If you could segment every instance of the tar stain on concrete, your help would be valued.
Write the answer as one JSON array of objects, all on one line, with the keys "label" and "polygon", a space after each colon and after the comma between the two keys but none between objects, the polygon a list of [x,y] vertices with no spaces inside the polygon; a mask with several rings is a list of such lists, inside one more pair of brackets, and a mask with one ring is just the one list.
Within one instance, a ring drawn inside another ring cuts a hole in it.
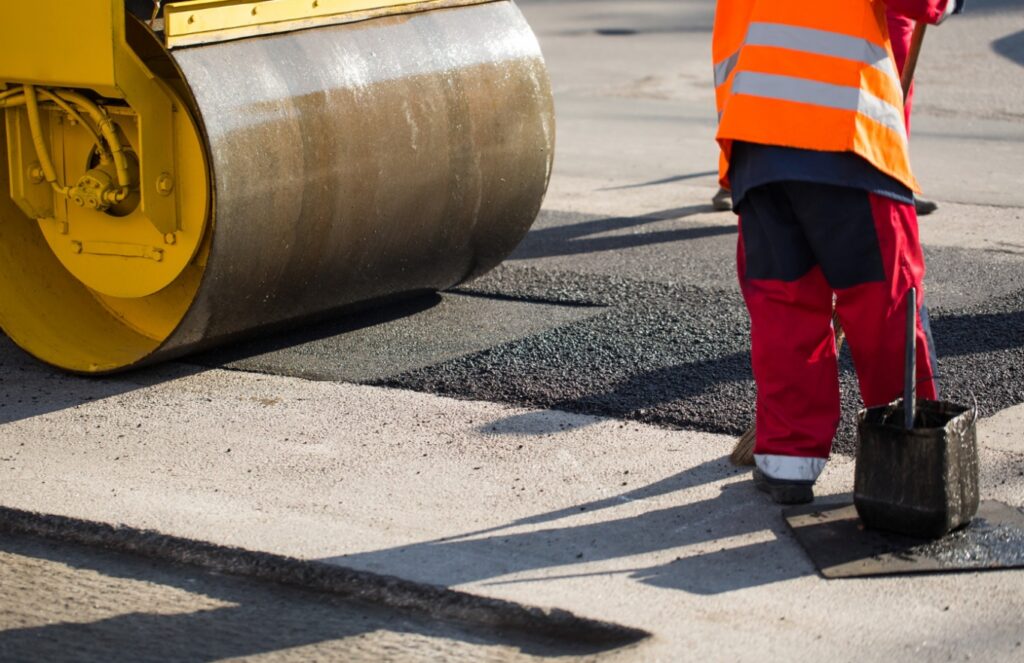
[{"label": "tar stain on concrete", "polygon": [[822,503],[788,508],[783,513],[787,523],[818,569],[827,578],[841,578],[945,572],[1010,569],[1024,567],[1024,511],[997,501],[982,501],[976,516],[969,525],[937,539],[929,540],[864,527],[853,504]]}]

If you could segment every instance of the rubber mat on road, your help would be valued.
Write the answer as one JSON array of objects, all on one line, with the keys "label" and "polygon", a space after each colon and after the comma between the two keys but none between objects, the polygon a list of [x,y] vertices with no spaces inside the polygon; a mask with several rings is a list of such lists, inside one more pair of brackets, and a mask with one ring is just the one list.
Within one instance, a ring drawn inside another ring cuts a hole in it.
[{"label": "rubber mat on road", "polygon": [[852,504],[814,504],[786,509],[783,513],[787,523],[821,574],[828,579],[839,578],[1024,568],[1024,513],[1013,507],[997,501],[984,501],[970,526],[933,542],[864,528]]}]

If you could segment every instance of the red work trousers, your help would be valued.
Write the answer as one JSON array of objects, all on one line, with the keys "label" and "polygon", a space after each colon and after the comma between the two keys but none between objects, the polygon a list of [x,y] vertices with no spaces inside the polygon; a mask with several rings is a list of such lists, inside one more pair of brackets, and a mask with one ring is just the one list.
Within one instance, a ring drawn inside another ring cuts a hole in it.
[{"label": "red work trousers", "polygon": [[752,366],[757,387],[755,459],[762,472],[775,479],[813,482],[824,467],[841,416],[835,331],[832,325],[833,299],[851,351],[864,403],[869,407],[888,403],[903,395],[906,301],[910,287],[917,288],[920,307],[917,328],[917,384],[919,398],[936,399],[935,362],[922,282],[925,271],[914,206],[854,188],[806,182],[775,182],[749,190],[739,206],[738,270],[741,289],[750,315]]}]

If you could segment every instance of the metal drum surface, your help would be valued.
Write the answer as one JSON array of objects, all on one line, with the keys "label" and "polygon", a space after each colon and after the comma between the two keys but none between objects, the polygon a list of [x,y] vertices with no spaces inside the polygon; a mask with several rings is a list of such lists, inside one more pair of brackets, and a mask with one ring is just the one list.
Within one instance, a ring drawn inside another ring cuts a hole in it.
[{"label": "metal drum surface", "polygon": [[492,269],[516,247],[537,215],[548,183],[553,158],[554,122],[550,85],[536,38],[513,2],[498,2],[180,49],[172,53],[194,97],[213,175],[213,237],[203,277],[194,301],[175,332],[144,362],[185,353],[258,329],[321,316],[332,311],[412,293],[447,288]]}]

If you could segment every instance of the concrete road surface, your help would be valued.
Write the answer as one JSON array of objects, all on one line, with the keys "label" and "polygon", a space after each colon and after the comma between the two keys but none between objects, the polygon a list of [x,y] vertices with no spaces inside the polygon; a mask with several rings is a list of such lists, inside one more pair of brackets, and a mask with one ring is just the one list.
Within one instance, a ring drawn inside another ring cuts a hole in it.
[{"label": "concrete road surface", "polygon": [[[539,1],[520,2],[549,59],[559,118],[556,168],[543,213],[519,251],[498,270],[449,294],[231,347],[178,363],[99,380],[66,376],[30,360],[5,340],[0,345],[0,506],[159,530],[165,534],[314,560],[639,627],[653,635],[637,645],[586,656],[604,660],[1021,660],[1024,571],[832,581],[822,580],[771,504],[724,458],[753,413],[746,319],[734,280],[735,216],[710,211],[716,160],[710,57],[711,0]],[[920,223],[929,263],[928,295],[947,397],[979,404],[983,497],[1024,507],[1024,46],[1024,7],[1016,0],[973,0],[970,13],[929,32],[921,62],[912,143],[919,179],[942,209]],[[69,604],[39,613],[39,594],[9,596],[1,636],[27,642],[60,624],[117,624],[109,613]],[[4,579],[32,572],[56,579],[52,593],[72,595],[108,567],[52,567],[49,553],[7,537],[0,548]],[[820,495],[847,499],[852,487],[852,416],[858,401],[849,363],[844,366],[844,423],[834,456],[816,489]],[[289,597],[289,618],[325,619],[322,600]],[[283,642],[232,654],[277,659],[295,655]],[[332,630],[304,629],[304,646],[332,647]],[[505,642],[486,654],[554,656]],[[135,613],[166,613],[158,593],[138,602]],[[192,598],[173,611],[187,615],[217,608]],[[395,659],[430,658],[438,649],[396,651]],[[262,587],[253,590],[253,605],[277,601]],[[151,568],[139,577],[150,581],[165,570]],[[429,640],[431,624],[413,629]]]}]

